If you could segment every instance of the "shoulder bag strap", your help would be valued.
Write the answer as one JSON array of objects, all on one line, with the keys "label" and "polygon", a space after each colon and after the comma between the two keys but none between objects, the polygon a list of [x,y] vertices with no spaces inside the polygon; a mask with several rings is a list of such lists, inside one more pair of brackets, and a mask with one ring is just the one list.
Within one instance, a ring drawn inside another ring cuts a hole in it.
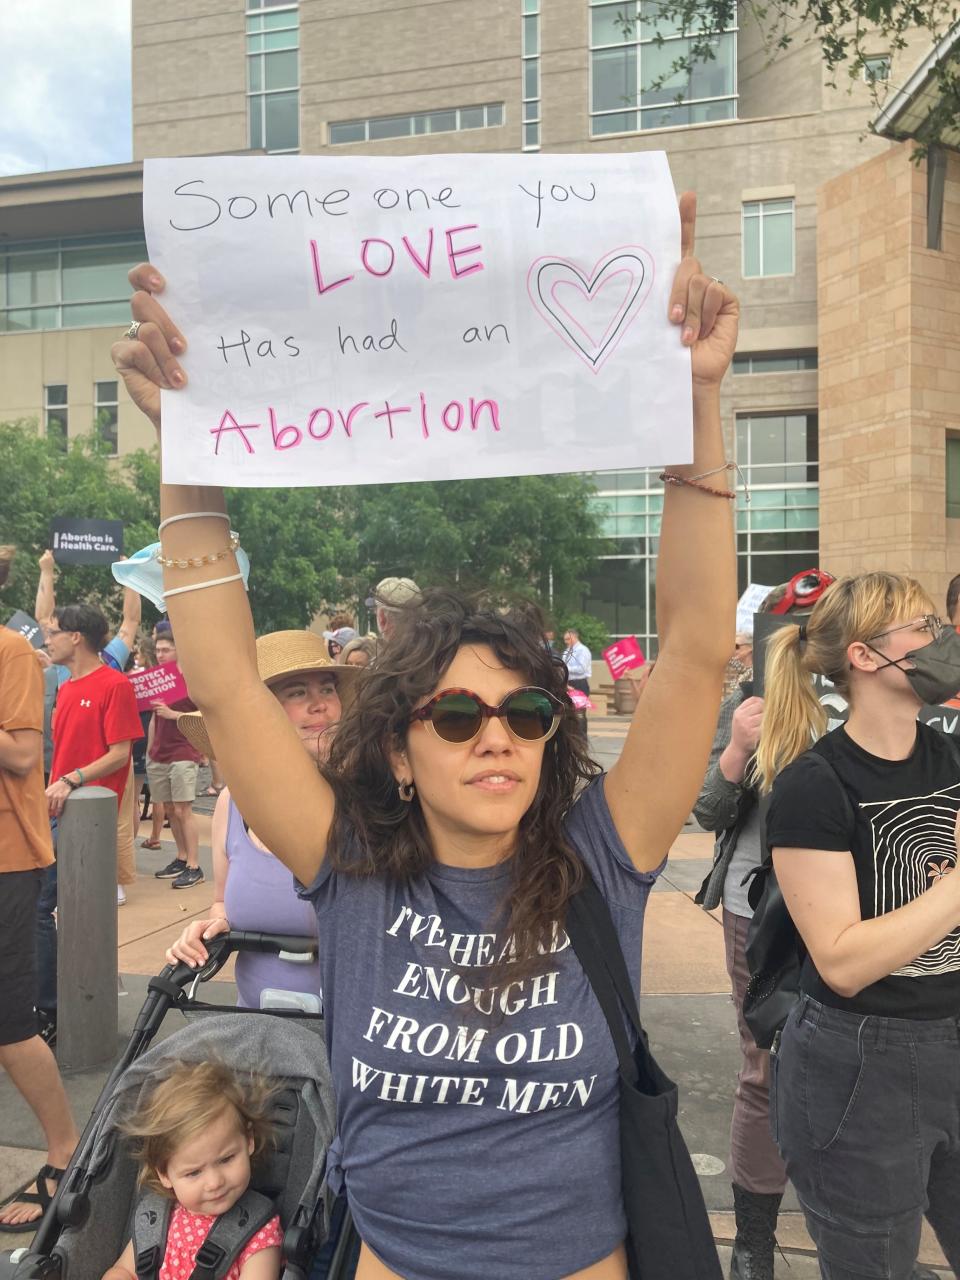
[{"label": "shoulder bag strap", "polygon": [[[638,1070],[624,1024],[622,1002],[638,1034],[644,1035],[614,925],[605,902],[585,866],[582,890],[570,899],[567,910],[566,929],[572,945],[603,1012],[609,1027],[623,1076],[632,1084],[637,1084]],[[620,992],[615,972],[617,960],[626,984],[627,1001]]]}]

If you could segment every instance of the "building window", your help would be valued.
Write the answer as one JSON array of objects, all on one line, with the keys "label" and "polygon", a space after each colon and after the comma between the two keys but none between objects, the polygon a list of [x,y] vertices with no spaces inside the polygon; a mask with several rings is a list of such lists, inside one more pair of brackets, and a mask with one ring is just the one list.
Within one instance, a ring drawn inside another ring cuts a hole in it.
[{"label": "building window", "polygon": [[948,436],[946,440],[946,515],[950,518],[960,518],[960,436]]},{"label": "building window", "polygon": [[365,142],[386,139],[502,126],[504,122],[504,103],[485,104],[485,105],[445,109],[431,112],[391,116],[339,122],[329,124],[329,144],[334,145]]},{"label": "building window", "polygon": [[818,369],[818,356],[815,348],[793,351],[748,353],[734,355],[732,368],[734,374],[753,374],[795,372]]},{"label": "building window", "polygon": [[109,453],[118,454],[118,381],[95,382],[94,391],[95,429],[99,438],[107,447]]},{"label": "building window", "polygon": [[247,82],[250,148],[275,153],[291,153],[299,150],[299,19],[297,3],[272,3],[268,0],[251,0],[246,14]]},{"label": "building window", "polygon": [[146,248],[142,233],[123,236],[13,243],[0,247],[0,334],[34,330],[128,324],[130,288],[126,274],[135,263],[146,260]]},{"label": "building window", "polygon": [[869,84],[889,81],[891,66],[891,60],[888,54],[865,58],[861,70],[863,80]]},{"label": "building window", "polygon": [[44,414],[46,435],[65,449],[68,435],[68,386],[63,384],[52,384],[44,387]]},{"label": "building window", "polygon": [[736,459],[751,490],[750,505],[738,498],[737,506],[738,574],[741,592],[750,582],[773,586],[789,580],[796,573],[816,562],[819,548],[818,421],[816,412],[792,412],[788,413],[738,415],[736,421]]},{"label": "building window", "polygon": [[795,202],[792,198],[744,202],[742,210],[743,278],[755,277],[793,275],[795,268],[794,240],[795,236]]},{"label": "building window", "polygon": [[613,636],[636,635],[645,653],[653,657],[657,651],[654,580],[663,504],[663,486],[657,479],[658,469],[597,473],[592,478],[597,490],[591,501],[601,519],[601,536],[604,540],[605,551],[589,574],[582,606],[585,611],[601,619]]},{"label": "building window", "polygon": [[592,135],[696,124],[737,117],[737,31],[735,23],[709,39],[714,58],[697,62],[687,70],[676,65],[689,55],[695,43],[693,34],[680,28],[673,19],[661,17],[662,0],[622,0],[618,3],[589,0],[591,63],[590,111]]},{"label": "building window", "polygon": [[541,138],[541,102],[540,25],[540,0],[522,0],[522,149],[526,151],[540,150]]}]

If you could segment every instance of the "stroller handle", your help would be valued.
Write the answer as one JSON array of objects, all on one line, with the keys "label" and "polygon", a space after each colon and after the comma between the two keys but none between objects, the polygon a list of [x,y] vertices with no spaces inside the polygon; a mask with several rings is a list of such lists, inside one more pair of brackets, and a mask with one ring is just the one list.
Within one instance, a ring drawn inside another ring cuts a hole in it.
[{"label": "stroller handle", "polygon": [[231,930],[206,941],[208,960],[198,969],[184,962],[166,966],[159,975],[160,979],[182,988],[194,980],[207,981],[218,973],[231,955],[238,952],[259,952],[277,955],[295,962],[308,962],[317,955],[317,939],[313,937],[244,930]]}]

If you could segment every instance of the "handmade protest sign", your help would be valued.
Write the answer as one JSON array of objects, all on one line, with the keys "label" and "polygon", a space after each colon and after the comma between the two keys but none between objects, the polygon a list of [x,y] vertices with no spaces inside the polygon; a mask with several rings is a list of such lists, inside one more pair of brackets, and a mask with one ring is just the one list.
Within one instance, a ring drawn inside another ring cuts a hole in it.
[{"label": "handmade protest sign", "polygon": [[111,564],[123,554],[123,523],[118,521],[65,518],[56,518],[51,522],[50,545],[58,564]]},{"label": "handmade protest sign", "polygon": [[644,665],[645,657],[641,648],[635,636],[629,636],[615,642],[602,651],[602,655],[614,680],[618,679],[628,672]]},{"label": "handmade protest sign", "polygon": [[162,302],[188,339],[186,389],[162,393],[164,471],[172,483],[256,486],[324,485],[600,470],[690,461],[692,454],[690,355],[667,316],[672,279],[679,260],[679,218],[666,156],[659,152],[591,155],[364,157],[209,157],[145,161],[144,217],[150,258],[168,281]]},{"label": "handmade protest sign", "polygon": [[151,710],[154,702],[159,701],[168,706],[188,697],[187,687],[179,668],[175,662],[169,662],[127,676],[133,686],[139,712]]},{"label": "handmade protest sign", "polygon": [[21,610],[16,610],[6,622],[6,627],[17,632],[25,637],[35,649],[42,649],[44,645],[44,637],[42,629],[35,619]]},{"label": "handmade protest sign", "polygon": [[736,632],[749,635],[753,635],[754,623],[754,615],[760,607],[773,588],[759,584],[750,584],[739,599],[736,614]]}]

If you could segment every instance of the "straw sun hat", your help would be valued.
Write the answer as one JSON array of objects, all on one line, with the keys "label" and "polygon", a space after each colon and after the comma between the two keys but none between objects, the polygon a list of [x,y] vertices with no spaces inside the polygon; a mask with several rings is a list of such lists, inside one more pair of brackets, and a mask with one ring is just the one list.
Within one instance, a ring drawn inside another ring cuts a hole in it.
[{"label": "straw sun hat", "polygon": [[[303,630],[286,630],[267,634],[257,639],[256,646],[258,672],[263,683],[269,687],[284,677],[323,670],[334,678],[344,711],[352,699],[358,668],[339,665],[330,658],[325,640],[315,633]],[[201,754],[211,757],[214,753],[201,712],[184,712],[177,717],[177,728]]]}]

